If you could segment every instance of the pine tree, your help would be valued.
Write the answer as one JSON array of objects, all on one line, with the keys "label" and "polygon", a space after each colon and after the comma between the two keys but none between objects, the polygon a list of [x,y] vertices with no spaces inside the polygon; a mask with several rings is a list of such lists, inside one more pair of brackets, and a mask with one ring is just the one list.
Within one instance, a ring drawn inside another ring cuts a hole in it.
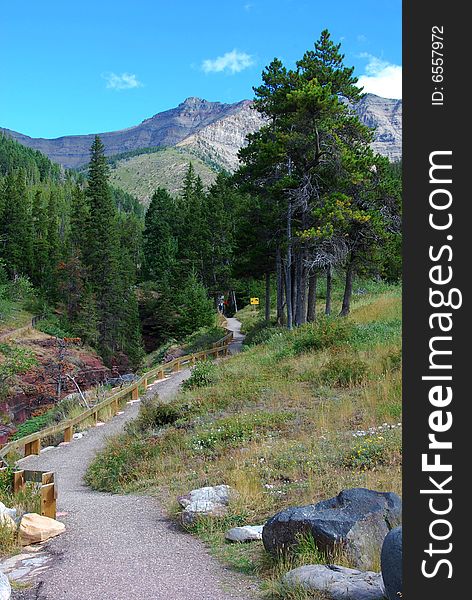
[{"label": "pine tree", "polygon": [[88,237],[90,232],[90,208],[88,198],[83,189],[77,184],[72,191],[71,199],[70,222],[69,245],[69,250],[73,255],[78,256],[82,259],[86,259],[89,249],[89,241]]},{"label": "pine tree", "polygon": [[144,259],[143,278],[154,282],[161,291],[172,285],[175,274],[177,251],[177,242],[174,231],[176,224],[176,209],[174,200],[166,190],[159,187],[153,195],[145,217],[145,227],[143,235],[143,249]]},{"label": "pine tree", "polygon": [[87,241],[88,247],[86,264],[92,292],[96,299],[100,349],[105,360],[110,364],[117,351],[129,352],[133,354],[133,361],[137,360],[138,353],[136,349],[140,344],[140,337],[137,319],[138,314],[136,297],[134,291],[135,268],[120,239],[120,225],[115,204],[108,183],[108,168],[104,153],[104,146],[97,135],[92,146],[87,192],[90,206],[90,217],[88,221]]},{"label": "pine tree", "polygon": [[34,254],[33,255],[32,281],[35,286],[44,290],[47,284],[47,276],[49,272],[49,257],[50,253],[48,235],[48,217],[43,192],[40,188],[35,194],[33,199],[32,220],[33,235],[35,242]]},{"label": "pine tree", "polygon": [[192,270],[185,283],[182,287],[179,294],[179,304],[178,308],[180,315],[178,321],[178,334],[183,337],[192,333],[201,327],[210,326],[215,323],[215,312],[212,301],[208,297],[207,291],[205,287],[199,279],[195,271]]},{"label": "pine tree", "polygon": [[3,193],[3,213],[1,217],[1,234],[2,248],[1,255],[5,262],[6,268],[10,276],[27,275],[31,274],[32,249],[31,210],[29,210],[24,171],[20,170],[17,174],[9,173],[5,179]]},{"label": "pine tree", "polygon": [[178,237],[179,241],[178,254],[179,261],[182,267],[181,275],[187,274],[191,270],[195,270],[203,280],[208,281],[206,263],[211,254],[210,237],[211,218],[208,212],[205,194],[201,178],[196,175],[192,164],[190,162],[184,181],[182,192],[178,204],[179,216]]},{"label": "pine tree", "polygon": [[58,270],[61,258],[61,243],[59,233],[60,222],[59,211],[59,202],[58,191],[54,188],[50,191],[47,208],[47,227],[48,263],[45,275],[45,281],[48,297],[53,301],[58,301]]},{"label": "pine tree", "polygon": [[119,245],[117,226],[117,214],[108,183],[108,169],[104,153],[104,146],[97,135],[91,148],[91,159],[89,167],[88,187],[86,192],[90,205],[90,216],[87,234],[88,247],[87,260],[87,267],[91,285],[91,289],[96,298],[99,327],[99,343],[102,354],[109,363],[115,352],[119,349],[120,331],[120,292]]}]

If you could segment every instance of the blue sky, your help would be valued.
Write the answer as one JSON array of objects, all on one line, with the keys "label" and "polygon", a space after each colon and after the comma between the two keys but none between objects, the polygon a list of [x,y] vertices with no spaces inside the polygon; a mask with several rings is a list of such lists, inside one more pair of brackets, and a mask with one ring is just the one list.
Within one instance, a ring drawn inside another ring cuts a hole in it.
[{"label": "blue sky", "polygon": [[401,0],[208,0],[192,1],[164,0],[3,0],[0,16],[0,125],[36,137],[45,137],[116,130],[134,125],[158,112],[175,106],[189,96],[198,96],[212,101],[233,102],[253,96],[252,86],[259,84],[261,70],[277,55],[289,67],[314,43],[323,28],[329,28],[335,41],[341,41],[347,66],[353,65],[367,91],[390,97],[401,97]]}]

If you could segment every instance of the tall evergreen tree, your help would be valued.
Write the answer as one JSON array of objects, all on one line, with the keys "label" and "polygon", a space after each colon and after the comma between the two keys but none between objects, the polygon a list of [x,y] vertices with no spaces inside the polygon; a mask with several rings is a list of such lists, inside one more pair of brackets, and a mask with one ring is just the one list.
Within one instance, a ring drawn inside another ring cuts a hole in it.
[{"label": "tall evergreen tree", "polygon": [[35,245],[33,257],[32,281],[35,286],[44,290],[47,284],[47,275],[49,271],[49,250],[48,227],[48,216],[43,191],[39,188],[35,193],[33,201],[32,216],[33,237],[35,241]]},{"label": "tall evergreen tree", "polygon": [[96,298],[99,328],[99,343],[103,357],[110,363],[117,351],[123,351],[129,336],[136,337],[135,325],[123,318],[123,309],[128,314],[137,314],[136,297],[131,293],[129,280],[122,281],[123,271],[120,267],[121,251],[118,224],[117,212],[108,183],[108,168],[104,152],[104,146],[97,135],[92,146],[87,190],[90,206],[88,241],[89,249],[87,259],[88,272],[91,284],[91,289]]},{"label": "tall evergreen tree", "polygon": [[3,191],[3,212],[1,216],[1,233],[2,249],[1,256],[4,260],[7,271],[11,276],[26,275],[31,274],[32,258],[32,243],[31,212],[27,195],[24,171],[20,169],[18,173],[11,172],[6,176]]},{"label": "tall evergreen tree", "polygon": [[177,214],[174,200],[166,190],[159,187],[153,195],[145,217],[145,226],[143,236],[143,249],[144,259],[143,278],[154,282],[160,291],[165,290],[174,283],[177,253],[177,240],[175,235],[176,221]]}]

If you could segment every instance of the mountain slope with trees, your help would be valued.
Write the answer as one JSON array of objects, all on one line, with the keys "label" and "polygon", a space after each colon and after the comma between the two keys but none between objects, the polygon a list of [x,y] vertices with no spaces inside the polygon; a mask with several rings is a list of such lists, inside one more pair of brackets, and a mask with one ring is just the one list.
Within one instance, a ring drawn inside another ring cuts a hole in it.
[{"label": "mountain slope with trees", "polygon": [[26,285],[32,285],[37,298],[34,310],[39,314],[57,307],[65,329],[81,337],[85,343],[97,347],[110,365],[116,360],[138,365],[141,356],[139,326],[134,288],[139,257],[142,216],[140,205],[134,198],[121,191],[113,190],[108,184],[108,171],[101,144],[97,138],[94,143],[88,179],[62,170],[41,154],[30,150],[7,138],[0,136],[0,246],[1,274],[2,282],[24,280]]}]

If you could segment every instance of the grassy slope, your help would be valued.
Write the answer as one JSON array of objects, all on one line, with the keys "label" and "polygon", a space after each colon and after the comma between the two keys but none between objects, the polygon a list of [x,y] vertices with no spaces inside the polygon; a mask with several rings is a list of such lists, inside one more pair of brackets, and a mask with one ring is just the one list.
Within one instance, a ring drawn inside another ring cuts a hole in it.
[{"label": "grassy slope", "polygon": [[17,302],[8,300],[4,298],[0,298],[0,336],[13,330],[29,325],[33,316],[33,314],[24,308],[23,303],[19,301]]},{"label": "grassy slope", "polygon": [[196,171],[201,177],[205,186],[211,185],[217,175],[205,162],[196,156],[186,151],[173,148],[167,148],[156,152],[136,156],[118,161],[111,170],[110,182],[115,186],[137,197],[142,203],[147,204],[154,191],[159,187],[164,187],[173,195],[180,191],[189,162],[193,164]]},{"label": "grassy slope", "polygon": [[[313,548],[289,564],[270,563],[260,544],[232,545],[224,543],[224,530],[234,524],[258,524],[284,507],[312,503],[336,494],[343,488],[361,486],[379,490],[401,492],[401,431],[398,424],[401,419],[401,289],[380,287],[355,298],[352,314],[348,320],[334,319],[305,326],[297,331],[273,330],[268,340],[215,367],[215,383],[195,390],[182,392],[170,409],[157,408],[147,415],[147,429],[136,424],[129,433],[111,441],[89,470],[88,481],[99,490],[153,492],[175,513],[177,495],[199,486],[226,483],[238,489],[239,499],[232,504],[230,517],[217,522],[202,521],[194,530],[223,558],[235,568],[261,574],[267,585],[291,565],[318,559]],[[248,329],[254,313],[244,309],[239,314]],[[375,428],[364,437],[353,434]],[[159,423],[176,421],[160,429]],[[393,425],[393,429],[381,428],[384,423]]]}]

